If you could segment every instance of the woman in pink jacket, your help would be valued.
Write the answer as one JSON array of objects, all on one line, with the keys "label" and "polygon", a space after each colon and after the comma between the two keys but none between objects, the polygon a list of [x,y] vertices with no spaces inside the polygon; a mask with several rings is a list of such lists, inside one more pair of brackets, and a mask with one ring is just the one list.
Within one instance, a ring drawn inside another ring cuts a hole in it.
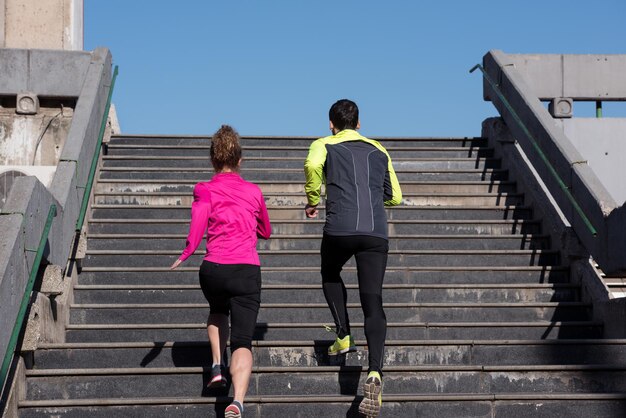
[{"label": "woman in pink jacket", "polygon": [[191,211],[191,220],[186,248],[170,268],[175,269],[195,251],[206,232],[206,253],[199,271],[201,288],[210,306],[207,328],[212,352],[213,363],[209,387],[222,387],[226,384],[222,359],[229,333],[228,317],[231,313],[230,345],[231,355],[230,372],[234,388],[234,401],[225,409],[225,418],[241,417],[243,410],[243,400],[248,387],[253,363],[251,345],[260,303],[261,277],[259,257],[256,250],[257,236],[268,240],[272,231],[264,199],[259,187],[242,179],[239,173],[241,158],[241,148],[237,131],[224,124],[212,137],[210,155],[215,174],[210,181],[196,184],[193,194],[194,198]]}]

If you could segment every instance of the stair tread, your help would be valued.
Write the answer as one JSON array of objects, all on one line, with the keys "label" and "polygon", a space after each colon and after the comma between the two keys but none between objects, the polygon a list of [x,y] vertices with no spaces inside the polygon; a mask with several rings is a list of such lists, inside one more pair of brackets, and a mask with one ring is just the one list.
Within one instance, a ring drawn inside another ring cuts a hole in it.
[{"label": "stair tread", "polygon": [[[508,289],[542,289],[565,288],[580,288],[580,285],[569,283],[540,283],[518,284],[485,284],[481,283],[473,284],[427,284],[415,283],[413,284],[383,284],[383,289]],[[94,285],[76,284],[73,289],[78,290],[167,290],[200,289],[200,285],[184,285],[180,284],[166,285],[150,285],[128,284],[102,285]],[[322,284],[262,284],[262,289],[269,290],[273,290],[277,289],[282,290],[295,289],[299,290],[310,289],[322,289]],[[347,289],[357,289],[359,285],[353,284],[345,284]]]},{"label": "stair tread", "polygon": [[[387,272],[394,271],[538,271],[542,272],[559,271],[565,271],[569,270],[569,266],[538,266],[534,265],[532,266],[469,266],[459,267],[437,266],[414,266],[387,268]],[[169,266],[157,267],[90,267],[86,266],[81,269],[85,272],[108,271],[119,271],[130,272],[135,271],[148,272],[165,271],[174,273],[188,271],[198,272],[198,267],[178,267],[176,271],[172,272]],[[261,271],[280,271],[295,272],[308,271],[319,272],[319,268],[313,267],[277,267],[279,266],[267,267],[261,266]],[[355,267],[347,266],[342,271],[356,271]]]},{"label": "stair tread", "polygon": [[[626,339],[615,339],[589,338],[587,339],[548,339],[514,340],[510,339],[496,340],[459,339],[445,340],[386,340],[386,346],[444,346],[449,345],[456,346],[460,345],[483,346],[556,346],[589,345],[593,346],[600,345],[626,345]],[[161,349],[176,346],[211,346],[207,340],[200,341],[170,341],[156,342],[152,341],[124,342],[81,342],[43,343],[38,347],[43,350],[109,349],[132,348],[151,348],[157,346]],[[252,340],[252,347],[313,347],[318,343],[312,340]],[[355,345],[360,346],[366,346],[366,340],[355,339]]]},{"label": "stair tread", "polygon": [[[584,321],[547,321],[540,320],[529,322],[486,322],[482,321],[478,322],[413,322],[409,323],[397,322],[387,322],[387,328],[398,327],[404,328],[411,327],[484,327],[536,327],[557,326],[561,325],[570,326],[601,326],[603,322],[590,320]],[[206,328],[206,323],[161,324],[150,323],[144,324],[68,324],[66,329],[158,329],[162,328],[175,329]],[[268,323],[256,324],[266,328],[323,328],[327,325],[321,322],[313,323],[279,323]],[[352,328],[363,328],[363,323],[355,322],[350,324]]]},{"label": "stair tread", "polygon": [[[600,400],[621,400],[626,399],[626,392],[601,393],[591,392],[576,392],[548,393],[544,392],[518,393],[434,393],[383,394],[383,399],[387,402],[405,402],[409,401],[420,402],[431,400],[436,401],[468,401],[549,400],[567,400],[571,401]],[[51,406],[61,407],[76,406],[119,406],[180,404],[209,404],[230,402],[232,398],[220,397],[195,397],[157,397],[135,398],[109,398],[75,399],[25,400],[19,400],[19,406],[23,408],[33,408]],[[355,399],[355,395],[273,395],[253,396],[246,396],[246,403],[250,404],[267,403],[293,403],[297,402],[310,403],[352,403]]]},{"label": "stair tread", "polygon": [[[582,365],[429,365],[407,366],[385,366],[385,373],[430,372],[447,372],[454,371],[477,372],[549,372],[582,371],[588,372],[597,371],[626,371],[626,365],[606,364]],[[25,373],[27,377],[65,376],[124,375],[192,374],[205,373],[205,367],[187,366],[180,367],[129,367],[59,369],[26,369]],[[253,366],[252,373],[327,373],[343,371],[359,372],[363,373],[367,372],[367,366]]]}]

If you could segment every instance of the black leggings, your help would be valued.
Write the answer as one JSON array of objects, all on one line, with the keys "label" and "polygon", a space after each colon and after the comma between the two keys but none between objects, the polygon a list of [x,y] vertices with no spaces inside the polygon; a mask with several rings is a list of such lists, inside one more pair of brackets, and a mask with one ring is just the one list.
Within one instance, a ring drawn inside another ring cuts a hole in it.
[{"label": "black leggings", "polygon": [[363,235],[355,236],[331,236],[324,234],[321,246],[321,271],[324,294],[336,324],[338,337],[342,338],[350,333],[348,312],[346,307],[347,297],[346,289],[340,274],[345,263],[354,255],[356,260],[360,299],[364,315],[364,329],[369,351],[369,371],[376,371],[381,372],[386,334],[386,318],[382,304],[382,287],[388,256],[388,241],[383,238]]},{"label": "black leggings", "polygon": [[218,314],[231,315],[230,349],[231,353],[237,349],[242,347],[250,349],[256,323],[260,302],[261,278],[260,266],[245,264],[218,264],[204,260],[200,268],[199,275],[200,285],[205,297],[210,304],[210,314]]}]

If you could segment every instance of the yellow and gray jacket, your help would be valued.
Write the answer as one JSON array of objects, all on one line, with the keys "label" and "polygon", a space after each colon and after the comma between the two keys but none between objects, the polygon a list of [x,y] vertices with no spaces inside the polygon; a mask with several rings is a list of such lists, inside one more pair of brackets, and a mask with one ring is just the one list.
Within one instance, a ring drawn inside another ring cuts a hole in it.
[{"label": "yellow and gray jacket", "polygon": [[387,239],[387,223],[384,206],[398,205],[402,198],[401,190],[389,155],[385,148],[377,141],[363,137],[354,130],[346,129],[334,135],[318,139],[311,144],[304,166],[306,179],[305,190],[309,205],[319,205],[322,183],[326,184],[326,219],[324,232],[329,235],[371,235]]}]

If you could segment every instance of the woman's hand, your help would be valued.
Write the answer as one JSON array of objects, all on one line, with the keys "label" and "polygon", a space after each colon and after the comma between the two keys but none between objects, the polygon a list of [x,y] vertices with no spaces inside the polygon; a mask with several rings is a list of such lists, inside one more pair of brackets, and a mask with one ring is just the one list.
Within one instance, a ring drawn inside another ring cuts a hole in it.
[{"label": "woman's hand", "polygon": [[182,262],[182,260],[178,259],[171,265],[170,270],[173,270],[177,268]]}]

